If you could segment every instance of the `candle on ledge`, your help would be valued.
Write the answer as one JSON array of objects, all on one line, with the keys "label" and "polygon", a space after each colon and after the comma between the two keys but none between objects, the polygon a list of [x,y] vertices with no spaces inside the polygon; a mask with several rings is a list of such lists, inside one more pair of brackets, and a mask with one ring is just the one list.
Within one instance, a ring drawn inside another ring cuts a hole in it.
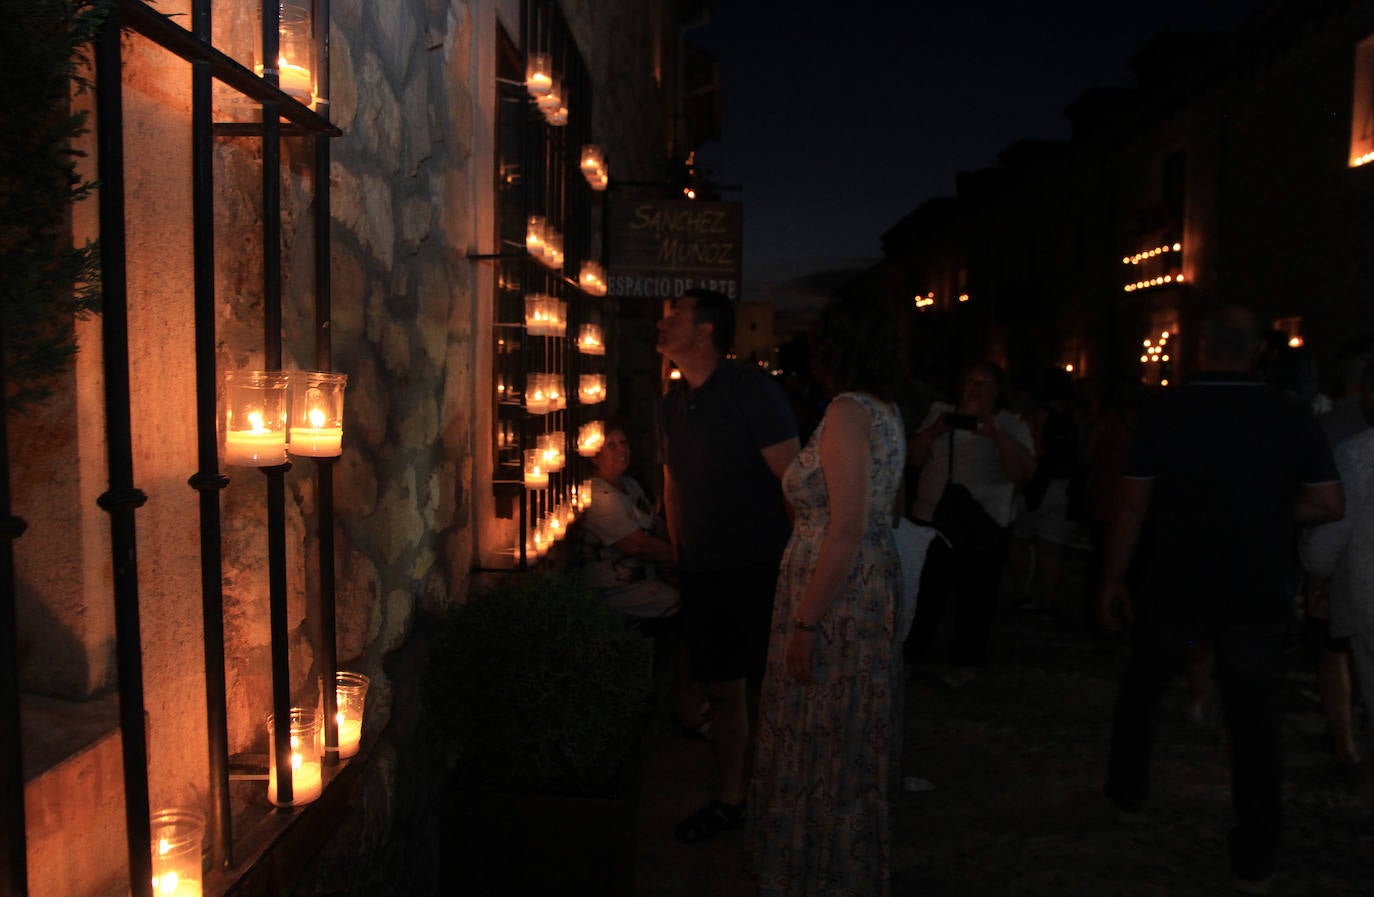
[{"label": "candle on ledge", "polygon": [[602,402],[605,398],[606,387],[605,382],[605,376],[601,374],[582,374],[579,379],[579,401],[584,404],[594,404]]},{"label": "candle on ledge", "polygon": [[151,817],[150,830],[152,845],[152,881],[154,897],[199,897],[202,893],[202,846],[205,830],[204,818],[195,812],[174,809],[160,811]]},{"label": "candle on ledge", "polygon": [[323,791],[322,770],[322,727],[320,717],[314,709],[292,708],[290,712],[290,726],[291,800],[279,801],[277,782],[278,776],[274,721],[272,715],[268,716],[269,750],[268,800],[276,806],[300,806],[316,800]]},{"label": "candle on ledge", "polygon": [[368,677],[360,673],[340,671],[336,673],[336,718],[338,733],[338,754],[341,759],[347,759],[356,755],[360,742],[366,695],[369,683]]},{"label": "candle on ledge", "polygon": [[549,483],[548,470],[544,463],[544,453],[540,448],[525,450],[524,455],[523,477],[525,489],[538,489],[547,487]]},{"label": "candle on ledge", "polygon": [[288,377],[282,372],[258,371],[230,372],[225,373],[225,464],[235,466],[274,466],[286,462],[286,404]]},{"label": "candle on ledge", "polygon": [[579,329],[577,345],[578,350],[584,354],[599,356],[605,356],[605,348],[600,327],[594,324],[582,324]]},{"label": "candle on ledge", "polygon": [[552,89],[553,83],[550,58],[548,54],[540,53],[532,53],[528,58],[525,86],[530,96],[536,99],[547,95]]},{"label": "candle on ledge", "polygon": [[347,379],[347,374],[329,372],[291,372],[293,390],[289,450],[292,455],[311,457],[336,457],[340,455],[343,426],[343,397]]},{"label": "candle on ledge", "polygon": [[[579,429],[577,440],[577,450],[579,455],[585,457],[593,457],[599,452],[604,442],[604,425],[602,421],[592,421],[582,425]],[[585,503],[590,495],[589,487],[585,484],[577,493],[577,497]]]}]

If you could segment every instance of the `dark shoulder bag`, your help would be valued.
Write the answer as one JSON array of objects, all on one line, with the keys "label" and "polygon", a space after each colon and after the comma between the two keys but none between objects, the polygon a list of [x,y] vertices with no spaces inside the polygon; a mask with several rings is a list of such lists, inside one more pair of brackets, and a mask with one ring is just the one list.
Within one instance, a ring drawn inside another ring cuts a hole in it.
[{"label": "dark shoulder bag", "polygon": [[983,508],[965,485],[953,481],[954,469],[954,432],[949,432],[949,452],[948,479],[933,513],[932,524],[951,544],[956,549],[976,543],[981,532],[998,528],[996,522]]}]

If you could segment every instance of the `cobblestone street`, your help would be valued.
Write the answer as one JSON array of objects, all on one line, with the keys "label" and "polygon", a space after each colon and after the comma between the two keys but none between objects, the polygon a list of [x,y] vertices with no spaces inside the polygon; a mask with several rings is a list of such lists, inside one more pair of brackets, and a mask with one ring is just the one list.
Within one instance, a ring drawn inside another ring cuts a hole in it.
[{"label": "cobblestone street", "polygon": [[[894,895],[928,897],[999,897],[1024,894],[1051,897],[1195,897],[1232,893],[1224,846],[1231,816],[1224,730],[1193,721],[1181,711],[1183,687],[1167,696],[1154,768],[1155,791],[1143,823],[1118,823],[1100,795],[1111,705],[1125,646],[1090,635],[1069,619],[1044,619],[1002,606],[992,668],[957,690],[940,682],[938,669],[917,669],[907,687],[904,775],[931,781],[933,790],[903,794],[894,814]],[[1271,894],[1327,897],[1374,894],[1374,817],[1355,796],[1353,783],[1335,766],[1327,748],[1310,663],[1297,645],[1288,655],[1285,679],[1286,837]],[[700,846],[679,846],[672,839],[672,825],[705,801],[713,774],[709,745],[680,738],[666,717],[657,721],[647,749],[641,804],[637,889],[640,897],[750,897],[741,834],[730,832]]]}]

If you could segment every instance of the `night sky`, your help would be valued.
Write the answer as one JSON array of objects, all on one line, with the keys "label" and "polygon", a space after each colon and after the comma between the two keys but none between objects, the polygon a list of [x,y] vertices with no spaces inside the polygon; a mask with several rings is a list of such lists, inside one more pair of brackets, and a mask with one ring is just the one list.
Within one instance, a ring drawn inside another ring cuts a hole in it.
[{"label": "night sky", "polygon": [[1088,87],[1131,84],[1127,58],[1157,33],[1174,30],[1231,31],[1263,6],[1263,0],[1152,0],[1135,4],[1096,0],[1031,3],[1008,0],[955,0],[892,2],[800,0],[784,3],[716,1],[710,25],[687,32],[688,41],[720,58],[723,99],[722,138],[703,145],[697,158],[717,183],[742,187],[721,197],[744,202],[744,298],[770,299],[780,307],[807,303],[808,282],[826,285],[822,272],[865,267],[881,257],[880,235],[925,200],[954,194],[956,173],[993,165],[997,153],[1020,138],[1067,138],[1069,125],[1062,111]]}]

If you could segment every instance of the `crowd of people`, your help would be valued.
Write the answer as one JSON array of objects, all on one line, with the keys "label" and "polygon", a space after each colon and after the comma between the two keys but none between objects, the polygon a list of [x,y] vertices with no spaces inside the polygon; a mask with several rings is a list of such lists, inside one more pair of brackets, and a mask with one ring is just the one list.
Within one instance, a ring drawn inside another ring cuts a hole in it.
[{"label": "crowd of people", "polygon": [[[638,624],[668,621],[676,672],[671,701],[684,735],[711,741],[717,774],[708,800],[674,829],[686,845],[742,828],[761,896],[890,894],[890,804],[900,784],[902,686],[913,663],[939,670],[946,685],[959,689],[990,663],[995,623],[1007,584],[1019,610],[1047,615],[1063,611],[1068,558],[1084,560],[1090,576],[1070,602],[1076,620],[1108,638],[1126,632],[1130,644],[1104,749],[1104,796],[1124,822],[1139,816],[1149,799],[1150,764],[1161,697],[1176,677],[1186,677],[1199,709],[1215,697],[1230,733],[1234,820],[1227,856],[1237,892],[1267,894],[1282,831],[1279,670],[1297,616],[1306,618],[1336,760],[1359,766],[1355,698],[1374,695],[1374,428],[1374,372],[1368,340],[1342,347],[1346,394],[1327,400],[1305,358],[1268,343],[1249,311],[1221,308],[1200,326],[1195,375],[1184,384],[1149,395],[1139,382],[1116,383],[1091,404],[1066,371],[1048,371],[1030,391],[1015,392],[996,363],[973,359],[943,398],[910,408],[893,323],[873,304],[837,299],[824,308],[811,342],[810,370],[828,404],[799,432],[795,398],[763,370],[730,359],[735,313],[727,296],[693,289],[668,303],[658,327],[657,349],[681,374],[663,395],[656,423],[664,492],[657,505],[631,476],[625,424],[608,424],[584,529],[584,567],[609,604]],[[917,559],[899,550],[895,526],[904,517],[939,533]],[[903,631],[903,564],[923,563],[910,636]]]}]

